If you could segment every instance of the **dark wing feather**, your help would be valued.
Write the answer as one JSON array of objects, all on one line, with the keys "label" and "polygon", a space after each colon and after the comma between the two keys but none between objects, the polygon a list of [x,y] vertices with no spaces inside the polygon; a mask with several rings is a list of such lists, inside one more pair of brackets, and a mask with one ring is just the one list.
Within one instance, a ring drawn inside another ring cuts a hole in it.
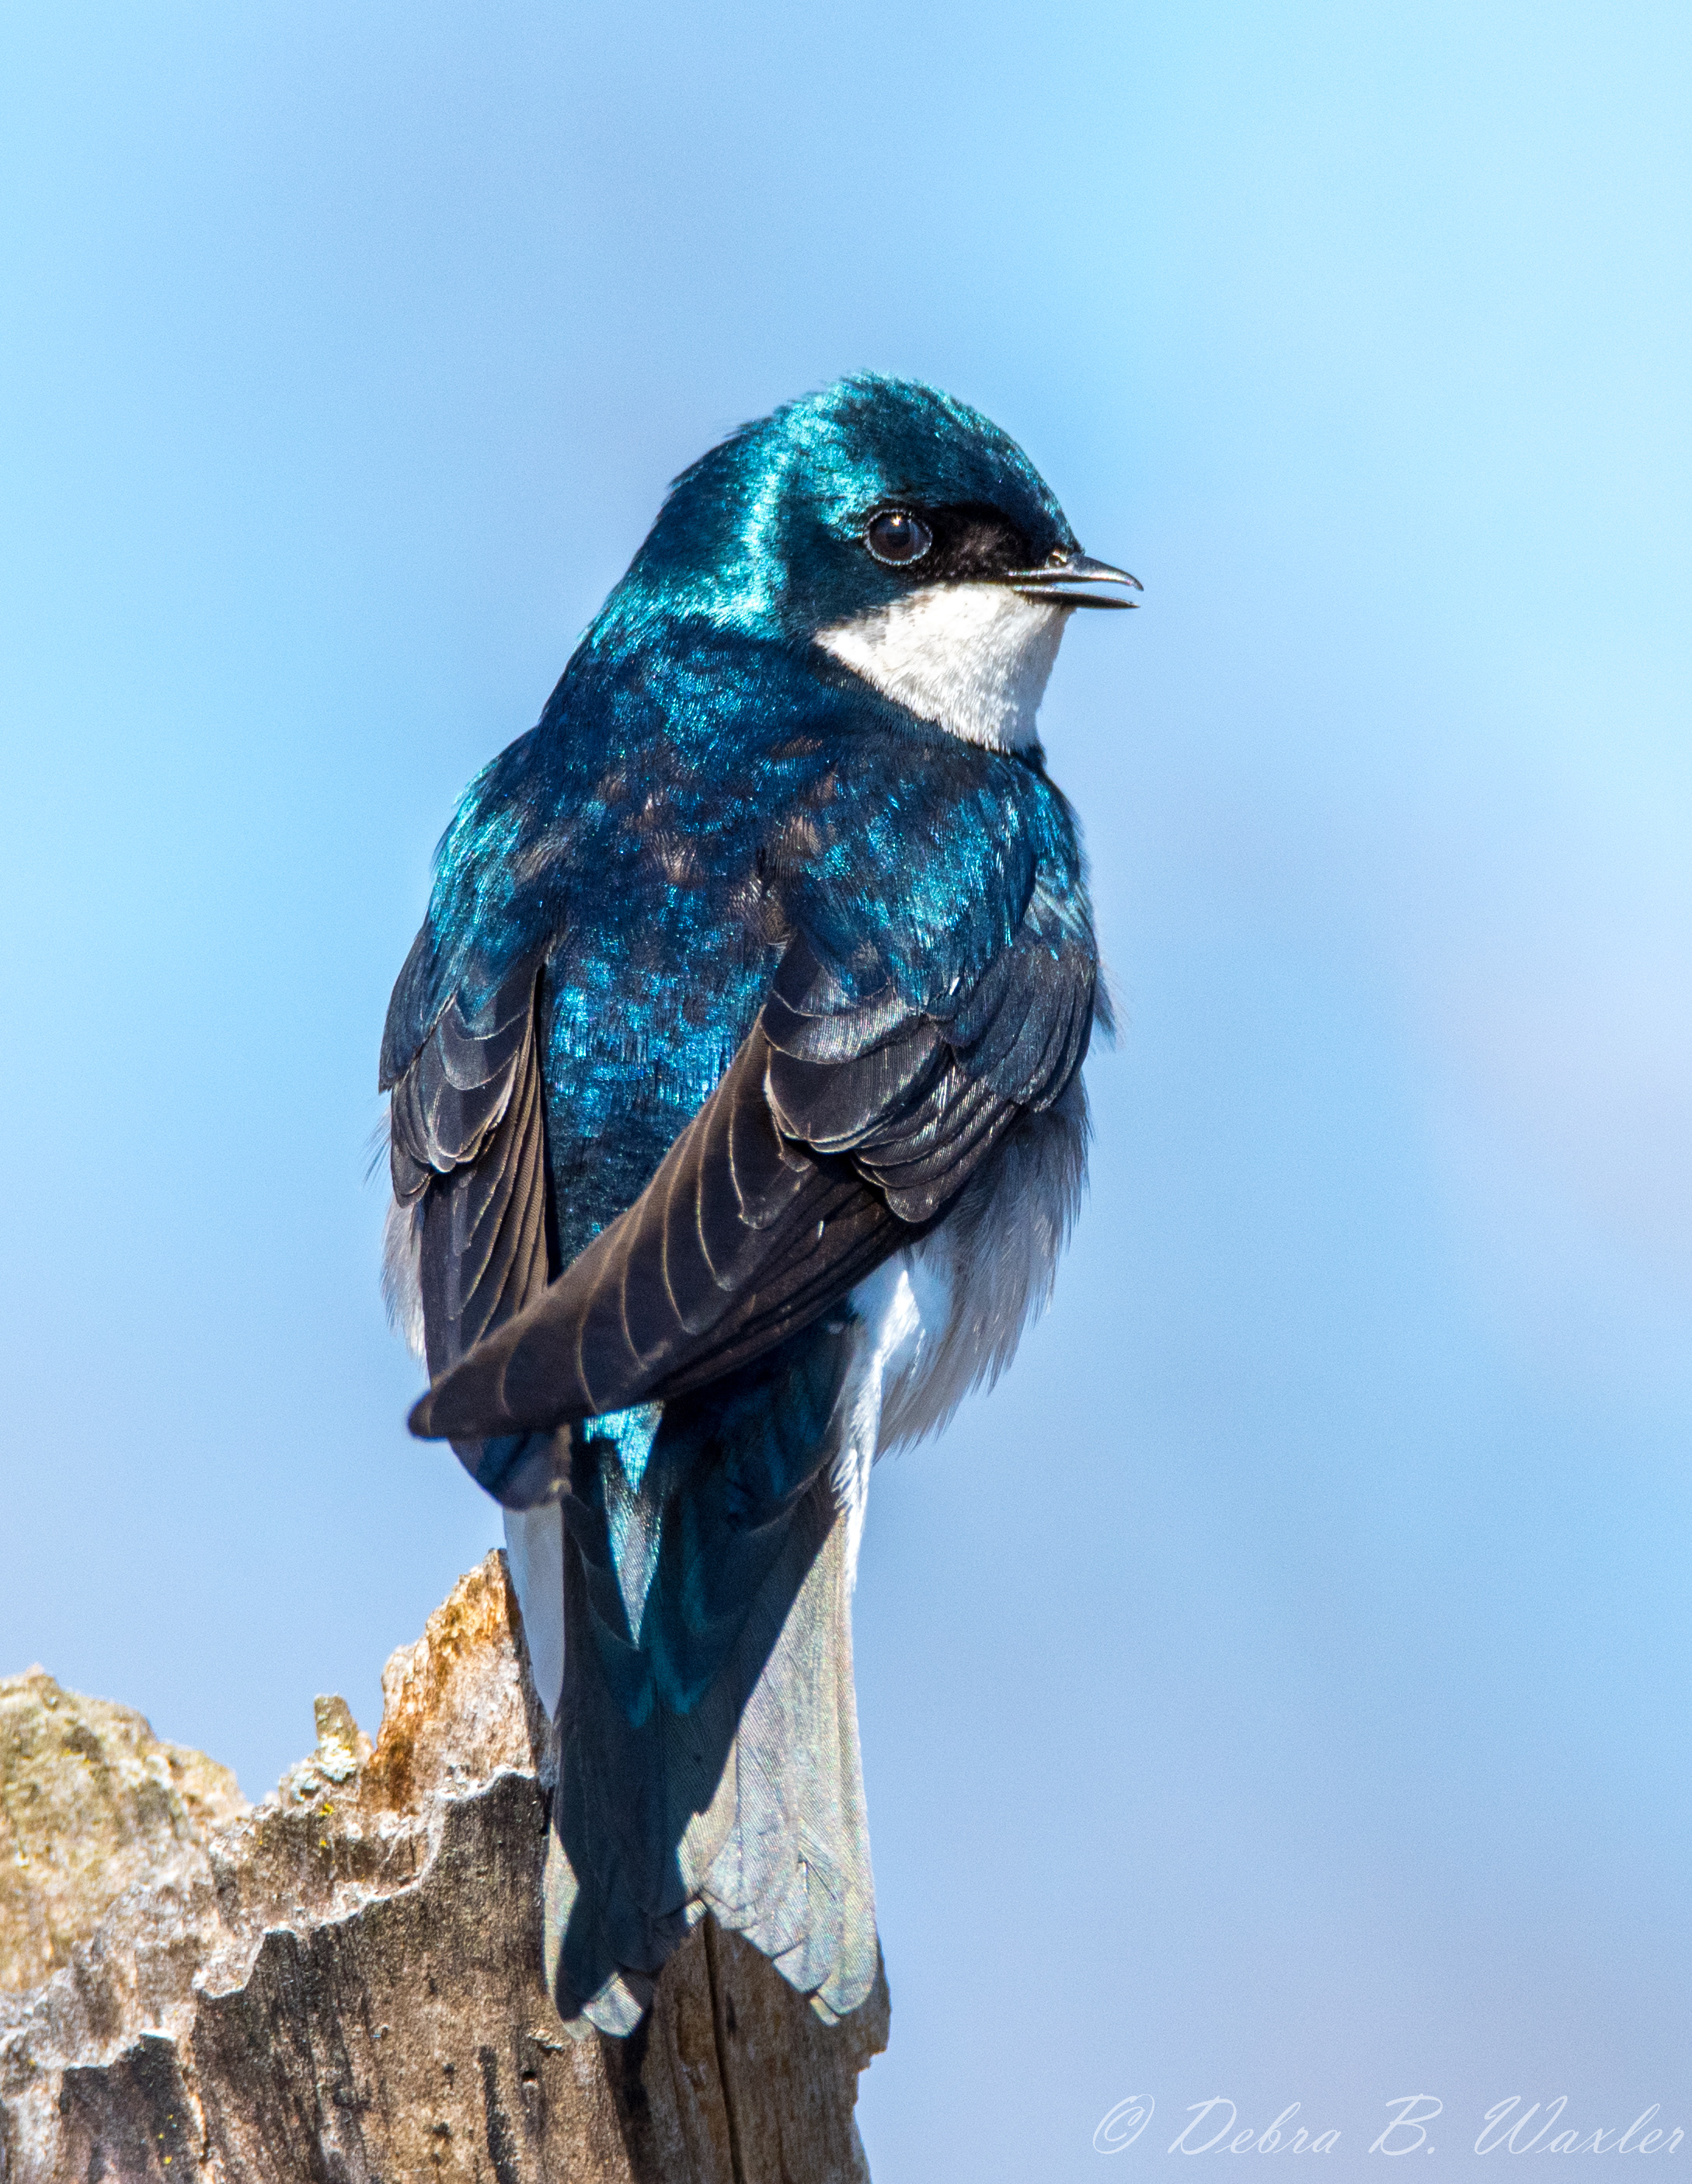
[{"label": "dark wing feather", "polygon": [[412,1416],[415,1430],[454,1437],[543,1429],[702,1384],[809,1322],[895,1247],[902,1226],[875,1189],[843,1163],[816,1156],[782,1133],[765,1089],[771,1049],[755,1027],[709,1100],[676,1139],[637,1202],[590,1244],[538,1299],[495,1330],[437,1383]]},{"label": "dark wing feather", "polygon": [[533,1433],[696,1388],[760,1355],[838,1305],[861,1279],[941,1214],[1020,1114],[1056,1100],[1080,1062],[1093,1006],[1094,960],[1087,943],[1053,927],[1037,893],[1021,932],[944,1018],[913,1011],[885,983],[856,1000],[799,937],[788,947],[760,1017],[709,1100],[675,1141],[641,1196],[548,1286],[444,1372],[412,1414],[413,1430],[429,1437]]},{"label": "dark wing feather", "polygon": [[531,961],[506,979],[475,1025],[466,1020],[456,996],[450,1000],[393,1089],[390,1114],[391,1163],[395,1196],[403,1204],[422,1199],[420,1264],[427,1358],[432,1373],[442,1372],[545,1289],[548,1273],[545,1145],[535,1022],[537,967]]}]

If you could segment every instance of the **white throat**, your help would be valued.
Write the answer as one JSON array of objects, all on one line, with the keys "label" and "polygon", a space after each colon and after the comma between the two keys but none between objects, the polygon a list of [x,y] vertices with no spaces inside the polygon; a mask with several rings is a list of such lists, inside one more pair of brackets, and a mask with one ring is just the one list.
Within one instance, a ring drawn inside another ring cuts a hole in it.
[{"label": "white throat", "polygon": [[962,739],[995,749],[1024,749],[1036,740],[1036,715],[1055,659],[1069,609],[1024,597],[1002,584],[969,582],[930,587],[879,609],[821,630],[815,642],[885,695]]}]

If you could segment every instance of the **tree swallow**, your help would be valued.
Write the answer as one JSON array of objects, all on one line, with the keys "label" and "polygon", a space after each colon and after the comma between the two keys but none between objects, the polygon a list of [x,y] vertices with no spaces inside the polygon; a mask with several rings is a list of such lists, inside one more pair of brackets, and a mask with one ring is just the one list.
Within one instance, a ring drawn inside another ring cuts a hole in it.
[{"label": "tree swallow", "polygon": [[532,728],[471,783],[440,846],[430,907],[390,1003],[380,1077],[392,1095],[389,1300],[432,1377],[412,1429],[449,1440],[474,1477],[502,1502],[533,1669],[559,1737],[543,1906],[547,1976],[565,2021],[624,2034],[638,2024],[665,1959],[706,1910],[750,1938],[829,2020],[861,2003],[876,1977],[877,1940],[852,1680],[849,1602],[872,1460],[935,1427],[1008,1362],[1028,1314],[1045,1301],[1083,1182],[1088,1124],[1080,1070],[1094,1023],[1108,1022],[1075,818],[1046,772],[1035,716],[1071,612],[1132,604],[1136,579],[1083,554],[1056,499],[1018,446],[980,414],[926,385],[864,374],[741,428],[682,474]]}]

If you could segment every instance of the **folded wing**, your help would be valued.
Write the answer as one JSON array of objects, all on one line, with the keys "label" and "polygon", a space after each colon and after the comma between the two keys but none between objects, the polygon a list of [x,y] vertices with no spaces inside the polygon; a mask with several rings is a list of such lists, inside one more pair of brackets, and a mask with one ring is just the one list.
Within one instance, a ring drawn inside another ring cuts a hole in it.
[{"label": "folded wing", "polygon": [[642,1195],[549,1284],[508,1311],[503,1223],[520,1218],[515,1196],[528,1173],[520,1153],[500,1148],[502,1223],[483,1249],[485,1213],[467,1228],[481,1273],[453,1299],[461,1331],[487,1306],[487,1330],[442,1371],[431,1390],[411,1413],[414,1432],[456,1440],[537,1432],[693,1389],[757,1357],[839,1306],[856,1284],[899,1247],[934,1224],[1021,1113],[1053,1105],[1081,1065],[1091,1027],[1094,980],[1093,951],[1037,887],[1016,937],[970,985],[922,1013],[860,973],[848,985],[823,964],[802,935],[789,944],[761,1015],[713,1093],[672,1145]]},{"label": "folded wing", "polygon": [[[396,1206],[409,1214],[429,1369],[438,1377],[546,1290],[548,1273],[546,1154],[536,1019],[537,963],[531,960],[508,976],[481,1008],[467,1016],[456,993],[449,999],[390,1088],[390,1166]],[[511,1506],[521,1506],[548,1488],[554,1471],[552,1449],[526,1436],[514,1442],[454,1435],[454,1451],[480,1483]]]}]

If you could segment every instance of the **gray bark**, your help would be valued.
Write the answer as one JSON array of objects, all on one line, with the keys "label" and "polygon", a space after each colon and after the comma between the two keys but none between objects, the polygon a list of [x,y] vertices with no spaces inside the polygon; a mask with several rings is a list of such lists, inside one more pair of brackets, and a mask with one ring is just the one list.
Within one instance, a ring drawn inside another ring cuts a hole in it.
[{"label": "gray bark", "polygon": [[518,1610],[501,1555],[463,1579],[418,1642],[388,1663],[381,1731],[372,1749],[339,1699],[318,1701],[319,1746],[260,1807],[244,1808],[225,1769],[153,1739],[139,1715],[64,1691],[41,1671],[0,1682],[0,2184],[172,2184],[185,2175],[225,2184],[402,2184],[421,2178],[511,2184],[868,2184],[853,2114],[859,2072],[886,2045],[888,2006],[884,1979],[864,2008],[828,2029],[757,1952],[708,1919],[665,1968],[651,2014],[631,2039],[570,2039],[544,1992],[537,1903],[545,1843],[547,1735],[526,1673]]}]

